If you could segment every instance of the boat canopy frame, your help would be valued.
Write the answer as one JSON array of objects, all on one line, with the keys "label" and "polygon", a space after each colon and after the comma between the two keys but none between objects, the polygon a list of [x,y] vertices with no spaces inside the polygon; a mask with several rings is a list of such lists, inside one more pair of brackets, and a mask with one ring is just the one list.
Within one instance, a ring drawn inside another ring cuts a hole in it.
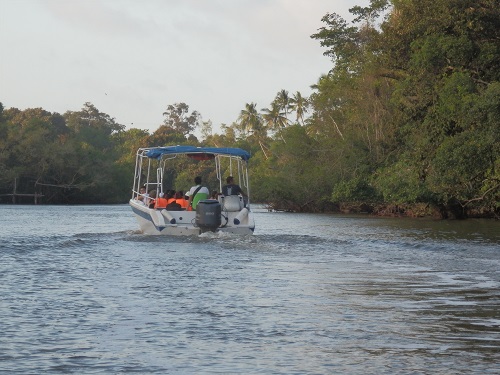
[{"label": "boat canopy frame", "polygon": [[[164,170],[168,161],[176,158],[180,155],[185,155],[200,160],[207,160],[212,159],[212,154],[215,161],[216,178],[219,182],[219,193],[222,189],[224,183],[222,173],[222,160],[229,159],[229,173],[234,177],[233,170],[236,172],[237,180],[246,190],[248,198],[247,204],[250,205],[250,191],[248,169],[248,161],[251,155],[247,151],[237,148],[223,148],[207,147],[185,146],[167,146],[161,147],[139,148],[136,154],[136,161],[134,183],[132,190],[132,200],[139,195],[139,191],[141,187],[146,186],[147,193],[153,185],[158,192],[163,194],[163,180]],[[150,182],[152,171],[156,166],[156,182]],[[142,173],[147,164],[147,169],[145,177],[145,182],[142,177]],[[205,158],[208,154],[209,158]]]}]

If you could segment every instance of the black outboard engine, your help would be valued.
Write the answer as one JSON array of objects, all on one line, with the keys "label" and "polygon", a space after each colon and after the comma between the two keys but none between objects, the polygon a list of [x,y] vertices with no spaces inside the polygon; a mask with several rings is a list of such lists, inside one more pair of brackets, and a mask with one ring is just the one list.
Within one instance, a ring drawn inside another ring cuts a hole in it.
[{"label": "black outboard engine", "polygon": [[197,226],[200,227],[202,233],[209,231],[215,232],[221,224],[221,207],[220,203],[216,200],[203,200],[199,201],[196,207],[196,217],[195,221]]}]

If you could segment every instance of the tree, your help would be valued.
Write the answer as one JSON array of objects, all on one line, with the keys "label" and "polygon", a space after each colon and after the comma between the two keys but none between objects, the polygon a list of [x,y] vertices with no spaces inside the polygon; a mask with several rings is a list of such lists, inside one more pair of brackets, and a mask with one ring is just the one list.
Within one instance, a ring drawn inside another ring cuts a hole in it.
[{"label": "tree", "polygon": [[242,132],[245,136],[255,131],[259,131],[262,127],[262,120],[256,108],[256,103],[245,103],[245,109],[241,110],[238,120],[240,127]]},{"label": "tree", "polygon": [[86,102],[81,110],[76,112],[68,111],[64,114],[64,118],[68,127],[72,130],[77,138],[82,142],[84,142],[102,151],[109,149],[112,147],[111,135],[124,130],[125,126],[117,123],[114,118],[112,118],[107,114],[100,112],[93,104]]},{"label": "tree", "polygon": [[[459,217],[467,216],[467,210],[478,209],[482,204],[491,208],[491,200],[499,196],[499,188],[490,176],[496,174],[498,155],[494,144],[500,142],[497,133],[485,129],[484,124],[492,124],[488,119],[497,118],[498,109],[486,104],[494,94],[499,78],[500,62],[500,29],[492,25],[500,23],[500,11],[495,1],[435,1],[426,0],[419,2],[398,2],[383,28],[385,62],[389,69],[400,69],[405,71],[394,83],[394,93],[390,101],[394,104],[394,116],[399,124],[397,137],[404,145],[415,165],[420,179],[432,193],[437,205]],[[481,115],[475,110],[480,107],[482,111]],[[496,121],[495,127],[499,127],[500,123]]]},{"label": "tree", "polygon": [[135,162],[135,158],[138,147],[139,148],[148,146],[148,140],[150,136],[149,131],[135,128],[131,128],[122,132],[117,133],[113,135],[113,142],[115,145],[115,150],[117,157],[117,164],[126,164],[132,167]]},{"label": "tree", "polygon": [[241,110],[239,118],[239,127],[244,130],[245,134],[250,134],[249,140],[255,140],[259,145],[266,158],[267,158],[268,147],[266,146],[267,138],[267,132],[264,126],[262,116],[258,112],[256,108],[257,107],[256,103],[246,103],[245,109]]},{"label": "tree", "polygon": [[203,139],[207,139],[211,137],[213,134],[213,125],[211,120],[207,120],[209,121],[203,121],[201,125],[201,131],[202,137]]},{"label": "tree", "polygon": [[335,65],[335,70],[356,74],[362,66],[363,46],[364,45],[363,36],[359,28],[355,26],[348,26],[347,22],[342,17],[335,13],[328,13],[320,20],[328,26],[321,27],[316,34],[311,35],[311,38],[320,40],[320,46],[329,48],[324,53],[325,56],[331,57]]},{"label": "tree", "polygon": [[280,134],[281,139],[284,140],[281,135],[281,131],[288,125],[288,121],[285,115],[281,110],[280,106],[275,100],[271,104],[270,108],[263,108],[261,111],[263,112],[262,116],[266,129],[267,129],[275,133]]},{"label": "tree", "polygon": [[281,112],[285,118],[286,119],[285,124],[286,126],[288,123],[288,115],[290,111],[292,102],[292,100],[289,95],[288,91],[283,89],[278,92],[274,100],[274,101]]},{"label": "tree", "polygon": [[304,117],[305,115],[308,111],[310,103],[309,102],[308,98],[302,96],[302,95],[298,90],[293,96],[291,100],[290,101],[290,106],[293,111],[295,111],[296,115],[296,121],[301,124],[304,125]]},{"label": "tree", "polygon": [[[344,170],[334,188],[335,198],[372,195],[374,199],[384,198],[385,203],[397,204],[427,202],[452,211],[455,203],[464,211],[486,207],[491,212],[499,209],[492,202],[500,194],[496,180],[498,165],[498,136],[494,129],[499,127],[498,120],[492,127],[489,119],[500,119],[491,103],[500,74],[500,30],[493,25],[500,23],[500,10],[494,0],[448,0],[396,1],[372,0],[368,7],[355,6],[349,11],[356,16],[351,26],[337,14],[327,14],[322,20],[326,25],[311,37],[318,39],[334,63],[332,70],[319,80],[311,97],[313,112],[306,125],[308,132],[332,155],[336,149],[337,171]],[[354,154],[363,164],[352,164]]]},{"label": "tree", "polygon": [[174,131],[186,137],[191,133],[198,127],[200,126],[201,116],[197,111],[194,111],[189,114],[189,106],[184,103],[175,103],[175,104],[167,106],[167,110],[163,114],[165,117],[164,121],[164,125],[170,127]]},{"label": "tree", "polygon": [[170,126],[166,125],[162,125],[154,132],[148,137],[147,143],[149,147],[162,146],[166,146],[176,144],[181,144],[187,141],[184,134],[180,133]]}]

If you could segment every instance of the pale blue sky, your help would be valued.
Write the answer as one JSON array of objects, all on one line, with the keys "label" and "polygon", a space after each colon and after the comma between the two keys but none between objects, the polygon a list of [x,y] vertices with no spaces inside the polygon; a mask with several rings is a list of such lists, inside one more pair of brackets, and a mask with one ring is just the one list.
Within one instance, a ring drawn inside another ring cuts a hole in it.
[{"label": "pale blue sky", "polygon": [[162,114],[170,103],[184,102],[202,114],[204,121],[211,119],[217,132],[221,123],[230,124],[236,120],[245,103],[256,102],[258,110],[268,106],[278,91],[283,89],[308,95],[319,77],[330,69],[332,64],[317,41],[309,37],[322,26],[321,19],[327,12],[335,12],[350,20],[348,9],[355,5],[367,5],[369,0],[349,1],[343,0],[66,0],[0,0],[0,100],[6,108],[15,107],[21,109],[41,107],[49,111],[63,113],[67,110],[79,111],[85,102],[90,102],[125,126],[154,130],[163,122]]}]

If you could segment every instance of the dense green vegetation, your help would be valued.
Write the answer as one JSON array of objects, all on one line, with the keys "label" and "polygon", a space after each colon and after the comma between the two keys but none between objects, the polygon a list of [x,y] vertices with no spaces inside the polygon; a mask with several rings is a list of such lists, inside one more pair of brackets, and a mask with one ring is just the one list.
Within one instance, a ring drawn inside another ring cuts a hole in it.
[{"label": "dense green vegetation", "polygon": [[[12,193],[14,181],[18,183],[18,191],[43,193],[45,203],[102,203],[125,202],[130,194],[135,151],[138,147],[177,144],[241,147],[251,152],[252,191],[253,201],[266,202],[276,209],[318,212],[335,210],[366,211],[389,214],[436,215],[443,217],[500,216],[500,27],[500,8],[497,0],[372,0],[369,8],[355,7],[350,10],[356,19],[351,25],[334,13],[325,15],[322,26],[313,36],[326,50],[324,54],[332,59],[332,70],[314,85],[314,93],[308,98],[281,90],[267,108],[259,109],[255,103],[247,103],[234,123],[222,126],[223,134],[212,134],[212,123],[201,121],[201,115],[184,103],[169,104],[164,114],[164,123],[153,133],[137,129],[126,129],[88,102],[79,112],[52,113],[39,109],[4,109],[0,104],[0,194]],[[197,166],[191,165],[178,178],[186,178]],[[192,134],[197,129],[201,134],[200,140]]]}]

